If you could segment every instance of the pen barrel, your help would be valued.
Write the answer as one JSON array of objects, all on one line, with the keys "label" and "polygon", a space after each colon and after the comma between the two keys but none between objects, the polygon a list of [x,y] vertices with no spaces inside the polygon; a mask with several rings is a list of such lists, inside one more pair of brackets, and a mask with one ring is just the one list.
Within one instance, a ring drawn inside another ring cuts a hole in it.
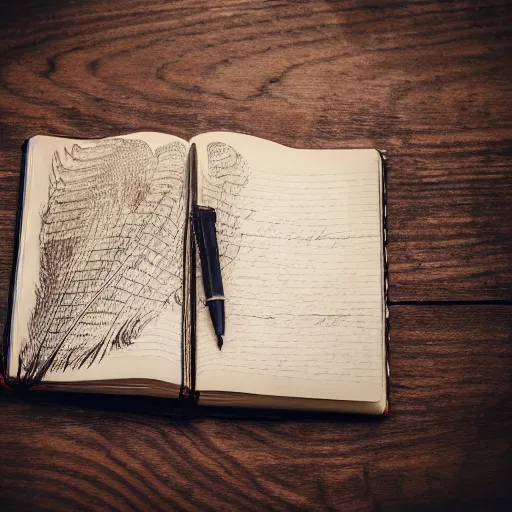
[{"label": "pen barrel", "polygon": [[199,250],[204,290],[207,301],[214,300],[224,300],[224,293],[221,272],[217,239],[216,232],[216,213],[214,209],[206,207],[198,206],[193,210],[193,226],[196,239]]}]

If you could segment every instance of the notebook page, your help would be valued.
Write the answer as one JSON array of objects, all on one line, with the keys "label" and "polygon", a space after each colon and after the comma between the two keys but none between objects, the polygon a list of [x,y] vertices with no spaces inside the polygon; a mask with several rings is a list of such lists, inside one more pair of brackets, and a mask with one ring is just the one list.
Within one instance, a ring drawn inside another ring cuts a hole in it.
[{"label": "notebook page", "polygon": [[[197,389],[338,400],[379,401],[384,393],[384,320],[381,186],[382,174],[380,156],[375,150],[323,151],[290,149],[268,141],[238,134],[212,133],[192,139],[198,146],[201,176],[200,203],[217,209],[217,226],[226,298],[226,332],[222,351],[218,350],[208,313],[201,296],[198,303],[197,324]],[[198,292],[202,294],[202,283],[198,280]]]},{"label": "notebook page", "polygon": [[21,376],[39,370],[51,357],[53,362],[43,379],[47,381],[71,381],[134,378],[150,378],[179,384],[181,380],[181,326],[182,246],[184,215],[182,192],[188,143],[178,138],[158,133],[138,133],[119,137],[94,141],[38,136],[29,141],[22,227],[16,279],[8,375],[17,376],[20,356],[22,361]]}]

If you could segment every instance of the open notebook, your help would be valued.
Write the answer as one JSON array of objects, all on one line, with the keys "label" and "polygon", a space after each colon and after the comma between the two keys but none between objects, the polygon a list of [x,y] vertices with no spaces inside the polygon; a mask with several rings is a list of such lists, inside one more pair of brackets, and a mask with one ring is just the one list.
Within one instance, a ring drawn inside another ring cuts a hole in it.
[{"label": "open notebook", "polygon": [[[5,335],[6,380],[30,384],[35,389],[51,389],[196,398],[199,405],[222,405],[329,410],[381,414],[387,407],[383,161],[377,150],[298,150],[246,135],[216,131],[194,137],[190,142],[161,133],[139,133],[99,140],[77,140],[39,135],[30,139],[26,147],[18,248],[9,325]],[[218,349],[205,302],[199,266],[192,264],[194,238],[190,228],[189,197],[195,184],[199,203],[217,210],[217,233],[226,300],[226,330],[222,352]],[[191,142],[197,144],[198,178],[191,181],[187,158]]]}]

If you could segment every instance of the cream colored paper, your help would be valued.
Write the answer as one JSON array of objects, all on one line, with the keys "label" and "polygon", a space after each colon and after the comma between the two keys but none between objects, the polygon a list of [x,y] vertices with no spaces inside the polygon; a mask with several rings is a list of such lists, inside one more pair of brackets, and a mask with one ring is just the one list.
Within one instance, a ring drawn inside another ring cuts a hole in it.
[{"label": "cream colored paper", "polygon": [[[61,159],[65,158],[65,147],[69,151],[74,144],[84,147],[94,146],[94,141],[78,140],[41,136],[37,136],[29,140],[27,168],[24,196],[24,205],[18,265],[15,287],[15,294],[9,363],[9,374],[15,377],[18,371],[18,355],[23,345],[28,339],[28,322],[35,303],[35,288],[39,278],[39,235],[41,227],[41,215],[48,200],[49,178],[52,168],[53,153],[58,152]],[[181,306],[170,300],[169,305],[147,326],[133,344],[118,350],[113,350],[99,362],[75,370],[53,371],[47,373],[44,380],[66,382],[89,380],[150,378],[178,384],[181,382]],[[180,141],[188,151],[188,142],[172,136],[156,133],[145,132],[132,134],[116,138],[138,139],[147,143],[153,151],[169,142]]]},{"label": "cream colored paper", "polygon": [[[198,280],[197,349],[197,389],[294,397],[377,402],[382,400],[385,394],[384,357],[384,317],[382,229],[382,173],[380,157],[376,150],[296,150],[250,136],[219,132],[201,135],[191,140],[198,145],[200,168],[200,204],[217,208],[218,225],[226,221],[232,225],[235,214],[241,239],[233,260],[225,269],[226,331],[224,348],[218,351],[202,293],[202,282]],[[223,209],[222,201],[209,189],[208,145],[220,142],[231,147],[249,169],[247,181],[239,193],[229,199],[228,210]],[[229,261],[221,257],[221,267]],[[232,247],[227,250],[231,258],[234,252]]]}]

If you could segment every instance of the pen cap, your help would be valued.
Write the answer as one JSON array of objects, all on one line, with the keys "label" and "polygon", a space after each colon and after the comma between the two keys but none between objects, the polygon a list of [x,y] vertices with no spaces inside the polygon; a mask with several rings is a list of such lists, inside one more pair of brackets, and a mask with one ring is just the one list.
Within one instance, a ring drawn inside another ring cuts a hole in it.
[{"label": "pen cap", "polygon": [[199,251],[205,296],[207,300],[212,298],[224,300],[224,293],[220,265],[215,223],[216,223],[216,214],[214,209],[206,207],[198,206],[193,210],[193,227]]}]

